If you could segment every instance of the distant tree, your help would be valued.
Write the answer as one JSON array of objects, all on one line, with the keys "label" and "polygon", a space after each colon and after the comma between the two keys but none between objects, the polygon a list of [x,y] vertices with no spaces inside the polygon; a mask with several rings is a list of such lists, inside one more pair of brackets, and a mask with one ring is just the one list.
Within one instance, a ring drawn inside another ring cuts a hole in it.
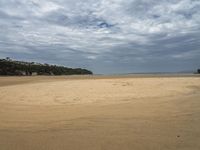
[{"label": "distant tree", "polygon": [[9,61],[12,59],[10,57],[6,57],[6,60]]},{"label": "distant tree", "polygon": [[198,73],[200,74],[200,69],[198,69],[197,72]]},{"label": "distant tree", "polygon": [[88,70],[79,68],[75,69],[69,68],[63,66],[59,66],[46,64],[40,64],[32,62],[28,62],[16,61],[9,59],[11,58],[8,58],[4,59],[0,59],[0,75],[24,75],[30,76],[34,73],[35,75],[35,73],[39,75],[75,75],[88,74],[92,74],[92,72]]}]

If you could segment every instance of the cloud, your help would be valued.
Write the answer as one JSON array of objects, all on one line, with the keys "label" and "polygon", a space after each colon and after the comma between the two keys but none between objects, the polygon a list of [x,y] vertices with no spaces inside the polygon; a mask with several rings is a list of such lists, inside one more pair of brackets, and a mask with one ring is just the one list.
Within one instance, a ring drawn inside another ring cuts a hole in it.
[{"label": "cloud", "polygon": [[48,0],[0,0],[0,56],[3,57],[7,56],[18,59],[30,60],[59,64],[74,67],[85,67],[92,70],[96,73],[114,73],[146,71],[161,71],[164,67],[167,71],[194,69],[200,65],[199,57],[200,49],[200,1],[196,0],[162,0],[158,1],[152,0],[93,0]]}]

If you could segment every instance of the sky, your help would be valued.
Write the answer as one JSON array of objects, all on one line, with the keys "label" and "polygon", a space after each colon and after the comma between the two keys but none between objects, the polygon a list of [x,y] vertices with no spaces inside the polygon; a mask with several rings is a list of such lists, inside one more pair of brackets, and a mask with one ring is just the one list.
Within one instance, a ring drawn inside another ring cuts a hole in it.
[{"label": "sky", "polygon": [[200,0],[106,0],[0,0],[0,58],[10,57],[12,59],[62,65],[75,68],[79,67],[89,69],[98,74],[111,74],[126,73],[149,72],[168,72],[191,71],[200,68]]}]

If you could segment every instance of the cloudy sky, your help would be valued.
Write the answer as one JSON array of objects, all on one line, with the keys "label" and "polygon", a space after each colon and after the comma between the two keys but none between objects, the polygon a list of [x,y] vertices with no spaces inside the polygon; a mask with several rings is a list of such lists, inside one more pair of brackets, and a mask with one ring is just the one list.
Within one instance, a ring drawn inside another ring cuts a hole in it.
[{"label": "cloudy sky", "polygon": [[144,72],[180,71],[195,70],[200,66],[200,0],[106,0],[0,0],[0,58],[10,57],[14,59],[33,61],[44,63],[63,65],[71,67],[80,67],[89,69],[96,73],[103,73],[107,74],[114,73],[121,73]]}]

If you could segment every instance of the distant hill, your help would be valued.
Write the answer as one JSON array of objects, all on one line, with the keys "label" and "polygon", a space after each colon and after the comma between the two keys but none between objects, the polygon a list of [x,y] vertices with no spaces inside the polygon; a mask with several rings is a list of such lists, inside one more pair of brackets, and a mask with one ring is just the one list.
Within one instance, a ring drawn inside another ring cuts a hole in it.
[{"label": "distant hill", "polygon": [[94,74],[90,71],[85,69],[78,68],[72,69],[74,68],[68,68],[63,66],[59,66],[46,64],[42,64],[34,62],[28,62],[12,60],[9,58],[5,58],[7,59],[0,59],[0,75],[5,76],[23,76],[42,75],[81,75]]}]

